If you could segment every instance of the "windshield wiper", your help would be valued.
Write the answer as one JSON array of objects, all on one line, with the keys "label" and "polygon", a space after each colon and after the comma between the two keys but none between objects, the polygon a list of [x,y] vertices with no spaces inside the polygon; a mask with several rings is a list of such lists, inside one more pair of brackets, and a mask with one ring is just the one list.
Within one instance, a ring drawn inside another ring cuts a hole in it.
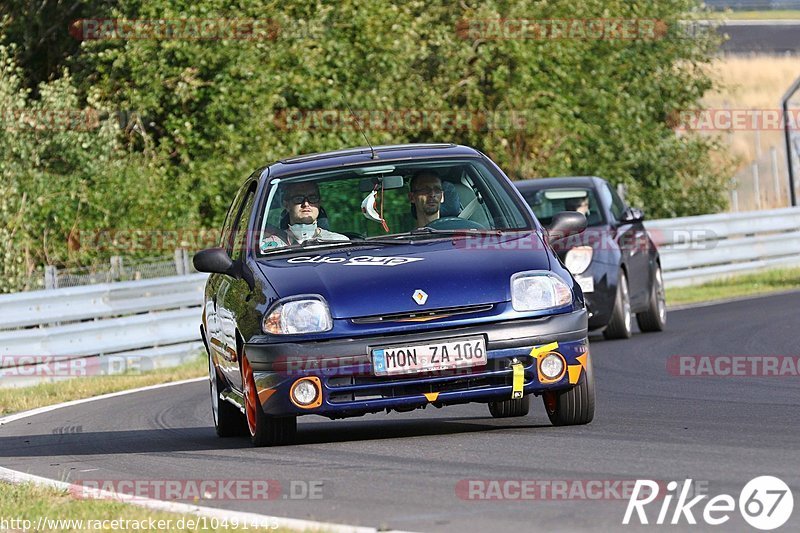
[{"label": "windshield wiper", "polygon": [[311,239],[308,239],[296,245],[300,248],[304,248],[312,246],[323,245],[351,244],[355,241],[348,240],[336,239],[324,239],[315,238]]},{"label": "windshield wiper", "polygon": [[415,229],[410,232],[410,236],[424,236],[428,235],[437,236],[461,236],[466,237],[478,235],[502,235],[504,230],[494,229],[438,229],[424,226]]}]

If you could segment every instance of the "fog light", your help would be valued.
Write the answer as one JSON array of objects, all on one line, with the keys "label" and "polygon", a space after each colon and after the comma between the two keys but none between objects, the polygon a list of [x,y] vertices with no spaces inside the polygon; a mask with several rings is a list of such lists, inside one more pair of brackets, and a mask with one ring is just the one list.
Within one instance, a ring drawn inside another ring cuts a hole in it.
[{"label": "fog light", "polygon": [[293,384],[290,392],[290,396],[293,403],[299,407],[304,408],[316,407],[321,405],[321,389],[319,379],[314,377],[300,379]]},{"label": "fog light", "polygon": [[549,380],[557,380],[563,375],[565,368],[565,363],[562,357],[558,354],[552,351],[540,360],[540,370],[542,375]]}]

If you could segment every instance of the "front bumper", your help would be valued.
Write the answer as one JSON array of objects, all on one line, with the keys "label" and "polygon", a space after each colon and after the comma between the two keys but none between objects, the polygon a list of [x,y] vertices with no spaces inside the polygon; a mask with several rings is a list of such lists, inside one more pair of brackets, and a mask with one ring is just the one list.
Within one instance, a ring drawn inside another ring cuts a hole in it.
[{"label": "front bumper", "polygon": [[616,296],[616,284],[612,285],[610,281],[611,269],[605,265],[593,264],[588,271],[577,277],[580,278],[591,277],[592,291],[583,293],[586,306],[588,313],[588,326],[589,330],[593,330],[605,327],[610,320],[613,309]]},{"label": "front bumper", "polygon": [[[534,319],[526,319],[458,327],[407,334],[275,344],[247,343],[245,353],[253,369],[258,395],[265,413],[274,416],[317,414],[333,418],[340,418],[387,410],[410,410],[432,404],[437,407],[459,403],[496,401],[511,398],[513,387],[513,371],[511,364],[515,359],[524,367],[523,394],[538,394],[546,390],[569,388],[579,380],[588,359],[587,318],[586,310]],[[487,366],[402,376],[375,376],[372,368],[371,349],[388,344],[410,344],[477,335],[483,336],[486,342]],[[531,355],[532,348],[558,342],[557,350],[566,361],[567,369],[562,377],[554,382],[543,379],[538,370],[537,359]],[[307,377],[318,378],[322,394],[321,402],[313,408],[298,407],[290,399],[290,388],[295,381]]]}]

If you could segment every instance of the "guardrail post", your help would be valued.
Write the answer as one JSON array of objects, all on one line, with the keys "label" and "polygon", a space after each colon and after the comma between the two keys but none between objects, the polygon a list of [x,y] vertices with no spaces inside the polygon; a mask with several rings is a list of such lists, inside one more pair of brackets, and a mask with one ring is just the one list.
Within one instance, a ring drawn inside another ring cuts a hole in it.
[{"label": "guardrail post", "polygon": [[178,275],[184,275],[189,274],[188,265],[188,260],[186,250],[182,248],[176,248],[174,251],[174,258],[176,273]]},{"label": "guardrail post", "polygon": [[120,280],[122,272],[122,261],[123,261],[121,256],[112,256],[110,259],[110,273],[111,281],[116,281]]},{"label": "guardrail post", "polygon": [[189,253],[187,249],[183,248],[182,250],[183,252],[184,268],[184,272],[187,276],[188,275],[192,273],[192,266],[190,260]]},{"label": "guardrail post", "polygon": [[756,210],[760,210],[761,208],[760,188],[758,162],[754,161],[752,165],[752,170],[753,182],[755,197],[755,204]]},{"label": "guardrail post", "polygon": [[46,265],[44,268],[44,288],[47,290],[55,289],[59,287],[58,286],[57,267],[50,265]]},{"label": "guardrail post", "polygon": [[771,164],[771,170],[773,178],[775,189],[775,197],[778,202],[781,202],[782,198],[782,193],[780,183],[780,178],[779,174],[778,161],[777,150],[775,146],[770,146]]}]

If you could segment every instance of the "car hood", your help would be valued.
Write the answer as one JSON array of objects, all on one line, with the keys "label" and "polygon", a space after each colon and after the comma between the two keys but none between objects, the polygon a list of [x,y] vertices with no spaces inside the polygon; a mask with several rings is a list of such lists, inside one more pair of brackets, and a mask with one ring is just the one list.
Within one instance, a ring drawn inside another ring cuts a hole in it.
[{"label": "car hood", "polygon": [[[510,301],[510,278],[514,273],[527,270],[549,270],[548,256],[538,235],[523,236],[515,235],[447,239],[399,245],[356,246],[329,250],[321,248],[258,260],[259,267],[280,298],[302,294],[318,294],[326,298],[333,318],[350,318]],[[427,293],[427,299],[421,305],[412,297],[418,289]]]}]

